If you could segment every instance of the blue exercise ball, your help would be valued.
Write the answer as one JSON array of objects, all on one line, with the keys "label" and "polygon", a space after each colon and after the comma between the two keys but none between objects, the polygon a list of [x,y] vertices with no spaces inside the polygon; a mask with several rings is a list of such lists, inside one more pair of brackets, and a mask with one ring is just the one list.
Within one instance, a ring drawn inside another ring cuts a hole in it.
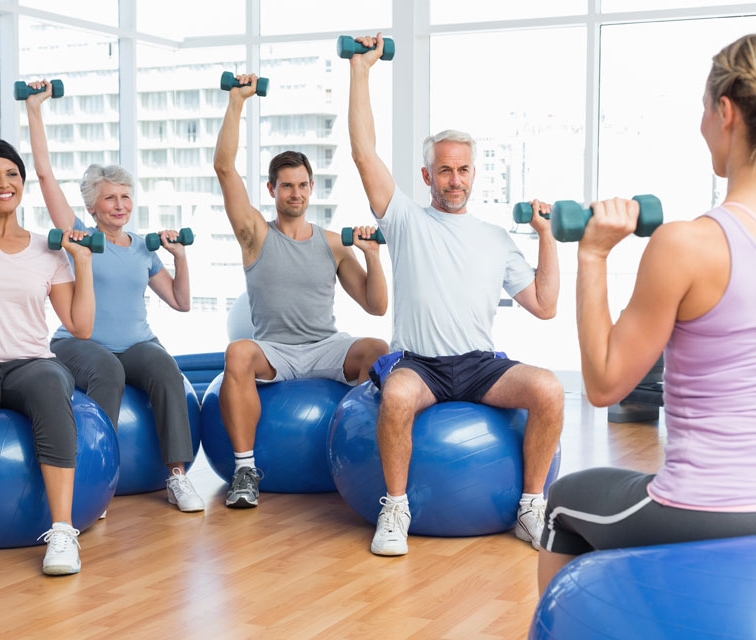
[{"label": "blue exercise ball", "polygon": [[242,339],[254,339],[254,329],[251,319],[251,314],[248,295],[245,289],[236,299],[230,308],[227,315],[227,335],[230,342]]},{"label": "blue exercise ball", "polygon": [[[522,444],[527,412],[522,409],[503,409],[467,402],[447,402],[434,405],[419,413],[413,424],[413,448],[407,490],[412,516],[409,532],[416,535],[443,536],[478,536],[507,530],[514,527],[522,489]],[[381,392],[368,380],[351,390],[343,399],[333,416],[329,437],[329,462],[337,490],[351,508],[374,525],[381,507],[378,499],[387,493],[375,435]],[[559,449],[553,460],[547,481],[547,487],[558,475],[561,457]]]},{"label": "blue exercise ball", "polygon": [[[144,493],[164,489],[169,472],[162,459],[152,408],[146,392],[126,384],[120,407],[117,435],[120,447],[121,468],[115,495],[124,495]],[[188,410],[193,452],[197,454],[200,444],[200,408],[196,393],[187,378],[183,376],[184,386]],[[193,462],[185,462],[186,471],[191,468]]]},{"label": "blue exercise ball", "polygon": [[756,564],[756,536],[742,537],[600,551],[585,554],[572,561],[553,578],[541,597],[530,626],[528,640],[557,640],[577,638],[581,640],[678,640],[751,639],[756,637],[756,580],[753,575]]},{"label": "blue exercise ball", "polygon": [[[40,545],[44,543],[38,537],[51,527],[51,518],[42,475],[35,453],[31,422],[25,415],[6,409],[0,409],[0,520],[0,548]],[[74,527],[82,531],[90,527],[106,509],[114,494],[119,472],[119,446],[112,424],[100,407],[77,389],[73,397],[73,409],[77,427],[77,466],[75,470],[72,518]]]},{"label": "blue exercise ball", "polygon": [[[351,386],[332,380],[311,378],[284,381],[257,386],[261,404],[261,414],[255,438],[255,465],[265,473],[259,485],[261,491],[284,493],[307,493],[332,492],[336,489],[329,469],[326,444],[331,417],[343,396],[350,390]],[[218,397],[224,374],[220,374],[206,389],[201,409],[201,443],[211,468],[228,483],[232,480],[234,469],[233,448],[221,418]]]}]

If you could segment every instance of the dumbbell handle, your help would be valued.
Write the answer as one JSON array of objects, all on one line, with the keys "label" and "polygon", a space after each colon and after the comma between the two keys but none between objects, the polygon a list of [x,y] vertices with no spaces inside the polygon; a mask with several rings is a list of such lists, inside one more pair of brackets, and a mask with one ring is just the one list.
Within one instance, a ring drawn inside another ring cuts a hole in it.
[{"label": "dumbbell handle", "polygon": [[[99,231],[95,231],[90,235],[85,236],[80,240],[70,239],[70,242],[84,246],[89,248],[92,253],[103,253],[105,246],[105,238],[103,233]],[[59,250],[62,248],[63,230],[59,229],[51,229],[48,234],[48,248],[51,250]]]},{"label": "dumbbell handle", "polygon": [[[194,241],[194,235],[191,228],[183,228],[179,230],[178,237],[174,240],[168,240],[169,243],[176,243],[184,245],[191,245]],[[148,233],[145,237],[145,243],[149,251],[154,251],[162,246],[161,238],[158,233]]]},{"label": "dumbbell handle", "polygon": [[[573,201],[556,201],[552,208],[552,231],[556,239],[562,242],[577,241],[581,239],[587,224],[593,213],[591,208],[585,209]],[[661,203],[655,195],[634,195],[632,199],[639,203],[640,210],[634,234],[640,237],[649,237],[652,233],[663,221],[663,216]],[[564,223],[565,210],[577,212],[579,208],[583,216],[582,224],[579,228],[568,228]]]},{"label": "dumbbell handle", "polygon": [[[230,89],[242,86],[233,73],[228,71],[224,71],[221,76],[220,88],[226,91],[230,91]],[[261,97],[266,97],[269,83],[268,78],[258,76],[256,86],[256,94]]]},{"label": "dumbbell handle", "polygon": [[[34,88],[22,81],[16,81],[14,84],[14,96],[15,100],[26,100],[31,95],[45,92],[46,87]],[[61,98],[64,94],[64,86],[61,80],[56,79],[49,82],[52,88],[52,98]]]},{"label": "dumbbell handle", "polygon": [[[375,49],[375,46],[369,48],[356,41],[352,36],[342,35],[337,40],[337,55],[341,58],[352,58],[354,54],[363,54],[370,50]],[[392,38],[384,38],[384,49],[380,59],[387,61],[392,60],[395,54],[395,44]]]},{"label": "dumbbell handle", "polygon": [[[532,205],[528,202],[519,202],[514,206],[513,215],[514,221],[519,224],[524,223],[528,223],[531,221],[533,212],[532,209]],[[539,213],[540,216],[546,219],[550,219],[550,214],[546,213]]]},{"label": "dumbbell handle", "polygon": [[[342,244],[345,246],[352,246],[354,243],[354,231],[352,227],[346,227],[342,229],[341,234]],[[363,240],[375,241],[379,244],[386,244],[385,238],[380,229],[378,229],[367,238],[360,236],[358,237]]]}]

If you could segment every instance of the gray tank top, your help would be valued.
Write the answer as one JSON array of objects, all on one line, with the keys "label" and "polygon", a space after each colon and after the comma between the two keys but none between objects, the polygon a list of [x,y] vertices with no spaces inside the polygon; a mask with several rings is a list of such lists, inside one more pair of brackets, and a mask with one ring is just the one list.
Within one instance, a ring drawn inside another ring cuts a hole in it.
[{"label": "gray tank top", "polygon": [[336,263],[322,228],[312,223],[312,238],[302,241],[294,240],[283,234],[273,221],[268,221],[269,230],[257,260],[245,268],[245,276],[255,340],[294,344],[304,344],[320,341],[336,333],[335,317],[333,312],[336,276]]}]

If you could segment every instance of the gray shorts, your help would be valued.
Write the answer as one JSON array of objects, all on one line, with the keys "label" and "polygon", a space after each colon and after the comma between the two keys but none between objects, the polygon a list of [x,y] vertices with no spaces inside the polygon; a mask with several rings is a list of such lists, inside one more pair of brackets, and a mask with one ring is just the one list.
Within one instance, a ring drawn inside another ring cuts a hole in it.
[{"label": "gray shorts", "polygon": [[541,545],[546,550],[563,554],[578,555],[595,550],[645,546],[751,535],[756,535],[756,513],[739,512],[705,511],[666,506],[654,501],[647,493],[647,487],[654,475],[618,468],[600,467],[569,474],[554,482],[548,489],[548,499]]},{"label": "gray shorts", "polygon": [[352,345],[361,339],[353,337],[345,332],[339,332],[319,342],[299,345],[293,345],[255,340],[271,365],[276,371],[275,377],[271,380],[256,380],[261,384],[301,378],[322,378],[334,380],[344,383],[349,383],[344,376],[344,365],[347,354]]}]

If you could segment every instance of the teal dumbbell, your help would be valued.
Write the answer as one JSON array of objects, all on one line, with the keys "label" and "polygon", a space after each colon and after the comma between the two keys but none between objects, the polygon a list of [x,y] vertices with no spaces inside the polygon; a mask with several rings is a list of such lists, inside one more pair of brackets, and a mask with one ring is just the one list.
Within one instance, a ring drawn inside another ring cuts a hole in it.
[{"label": "teal dumbbell", "polygon": [[[37,89],[33,88],[23,81],[16,81],[14,84],[14,98],[17,100],[26,100],[31,95],[45,92],[45,87]],[[52,98],[61,98],[64,94],[64,86],[62,81],[57,79],[50,81],[52,88]]]},{"label": "teal dumbbell", "polygon": [[[341,238],[343,246],[351,246],[354,244],[353,227],[344,227],[341,232]],[[386,244],[385,238],[380,229],[378,229],[367,238],[360,236],[359,238],[364,240],[375,241],[379,244]]]},{"label": "teal dumbbell", "polygon": [[[72,243],[81,245],[89,248],[92,253],[103,253],[105,246],[105,238],[103,233],[99,231],[95,231],[90,235],[85,236],[80,240],[71,240]],[[59,250],[62,248],[63,230],[59,229],[51,229],[48,234],[48,248],[51,250]]]},{"label": "teal dumbbell", "polygon": [[[233,88],[242,86],[236,78],[234,74],[228,71],[224,71],[221,76],[220,87],[222,90],[229,91]],[[257,77],[256,94],[261,97],[266,97],[269,83],[268,78],[262,77]]]},{"label": "teal dumbbell", "polygon": [[[352,36],[343,35],[338,37],[337,44],[337,53],[340,58],[350,59],[356,54],[363,54],[370,50],[375,49],[375,47],[368,48],[359,43]],[[395,44],[392,38],[384,38],[384,49],[380,59],[382,60],[389,61],[393,59],[395,54]]]},{"label": "teal dumbbell", "polygon": [[[528,223],[531,221],[533,213],[531,204],[527,202],[518,202],[513,209],[513,217],[515,222],[519,224]],[[546,219],[550,219],[550,214],[546,213],[539,213],[540,216]]]},{"label": "teal dumbbell", "polygon": [[[194,234],[190,228],[183,228],[179,230],[178,237],[174,240],[169,240],[169,243],[178,243],[186,246],[194,243]],[[162,246],[161,238],[158,233],[150,233],[145,236],[145,243],[149,251],[154,251]]]},{"label": "teal dumbbell", "polygon": [[[589,219],[593,214],[592,209],[585,209],[575,201],[558,201],[553,204],[551,215],[551,226],[554,237],[559,241],[564,242],[579,241],[582,237]],[[637,195],[632,198],[640,204],[640,212],[634,234],[641,237],[649,237],[655,229],[663,223],[663,214],[661,202],[655,195]]]}]

